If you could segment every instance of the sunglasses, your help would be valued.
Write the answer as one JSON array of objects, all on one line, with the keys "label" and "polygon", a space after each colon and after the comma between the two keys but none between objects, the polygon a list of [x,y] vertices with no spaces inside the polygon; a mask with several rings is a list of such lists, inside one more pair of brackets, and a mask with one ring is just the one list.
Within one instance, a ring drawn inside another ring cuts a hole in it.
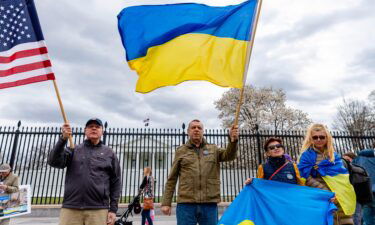
[{"label": "sunglasses", "polygon": [[284,146],[281,144],[277,144],[275,145],[271,145],[266,148],[269,150],[274,150],[279,148],[283,148]]},{"label": "sunglasses", "polygon": [[312,136],[313,141],[314,140],[319,140],[317,139],[321,140],[325,140],[326,138],[326,136],[321,135],[319,136]]}]

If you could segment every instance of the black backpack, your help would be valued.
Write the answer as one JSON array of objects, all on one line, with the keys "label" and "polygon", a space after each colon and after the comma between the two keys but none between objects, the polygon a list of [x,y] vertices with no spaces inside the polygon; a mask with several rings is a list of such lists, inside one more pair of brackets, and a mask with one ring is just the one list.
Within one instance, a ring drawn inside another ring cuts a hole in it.
[{"label": "black backpack", "polygon": [[356,194],[357,202],[363,205],[366,204],[371,203],[373,200],[373,196],[371,180],[365,168],[362,167],[358,165],[348,162],[344,159],[343,158],[344,166],[348,169],[349,175],[349,177],[350,181],[354,188]]}]

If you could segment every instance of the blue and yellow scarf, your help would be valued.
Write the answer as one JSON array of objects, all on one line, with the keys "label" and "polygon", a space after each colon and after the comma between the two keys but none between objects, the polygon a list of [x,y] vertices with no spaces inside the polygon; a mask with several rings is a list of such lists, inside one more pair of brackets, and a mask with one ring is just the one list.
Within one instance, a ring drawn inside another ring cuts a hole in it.
[{"label": "blue and yellow scarf", "polygon": [[320,174],[323,179],[327,184],[331,191],[335,192],[337,199],[343,210],[346,215],[350,215],[354,214],[356,205],[356,197],[353,186],[350,183],[348,170],[344,166],[340,157],[335,151],[334,156],[334,161],[332,162],[327,159],[322,160],[319,164],[316,164],[317,153],[311,147],[302,153],[298,166],[302,179],[306,179],[310,176],[315,177]]}]

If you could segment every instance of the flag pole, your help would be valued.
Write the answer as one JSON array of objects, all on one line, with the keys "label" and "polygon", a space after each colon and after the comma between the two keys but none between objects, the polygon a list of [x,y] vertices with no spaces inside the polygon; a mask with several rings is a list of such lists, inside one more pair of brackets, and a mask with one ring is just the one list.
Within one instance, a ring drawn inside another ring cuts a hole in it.
[{"label": "flag pole", "polygon": [[262,0],[259,0],[258,2],[256,14],[253,28],[250,35],[249,34],[250,38],[250,46],[247,47],[246,55],[246,59],[245,70],[243,76],[244,77],[243,80],[242,88],[240,90],[240,95],[238,103],[236,110],[235,116],[234,125],[238,125],[239,115],[241,107],[243,100],[245,83],[246,83],[247,76],[249,65],[250,60],[254,43],[254,40],[257,28],[259,17],[262,5]]},{"label": "flag pole", "polygon": [[[55,90],[57,97],[60,107],[61,112],[63,117],[64,123],[69,123],[66,116],[64,108],[62,102],[59,92],[56,81],[54,79],[53,82]],[[71,134],[69,137],[69,145],[72,150],[74,148],[74,144]]]}]

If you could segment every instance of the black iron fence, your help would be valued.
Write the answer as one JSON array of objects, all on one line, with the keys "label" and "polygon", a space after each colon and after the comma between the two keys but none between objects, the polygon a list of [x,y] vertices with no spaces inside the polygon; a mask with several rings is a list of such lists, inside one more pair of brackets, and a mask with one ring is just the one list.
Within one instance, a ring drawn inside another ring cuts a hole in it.
[{"label": "black iron fence", "polygon": [[[156,201],[160,201],[164,187],[174,156],[175,149],[187,140],[184,124],[181,129],[127,128],[108,128],[106,123],[103,141],[115,151],[119,159],[122,170],[122,184],[121,203],[127,203],[135,196],[143,177],[143,168],[151,165],[156,182],[155,189]],[[17,127],[0,127],[0,151],[1,163],[10,163],[15,173],[19,175],[21,184],[31,184],[33,204],[61,204],[63,195],[65,174],[65,170],[52,168],[46,164],[48,152],[57,141],[60,134],[60,127],[21,127],[20,121]],[[241,130],[240,135],[238,156],[236,160],[222,164],[221,177],[221,191],[222,201],[231,201],[241,190],[245,179],[256,175],[257,166],[264,161],[264,152],[262,148],[264,142],[268,137],[275,136],[283,138],[286,151],[293,159],[297,159],[304,135],[303,131],[266,131],[254,129],[255,130]],[[368,148],[372,146],[375,141],[375,132],[360,136],[341,132],[333,132],[335,149],[340,153]],[[228,130],[218,129],[207,129],[205,133],[205,137],[209,143],[213,143],[224,148],[228,141]],[[82,128],[73,128],[74,143],[81,143],[84,139],[84,132]]]}]

